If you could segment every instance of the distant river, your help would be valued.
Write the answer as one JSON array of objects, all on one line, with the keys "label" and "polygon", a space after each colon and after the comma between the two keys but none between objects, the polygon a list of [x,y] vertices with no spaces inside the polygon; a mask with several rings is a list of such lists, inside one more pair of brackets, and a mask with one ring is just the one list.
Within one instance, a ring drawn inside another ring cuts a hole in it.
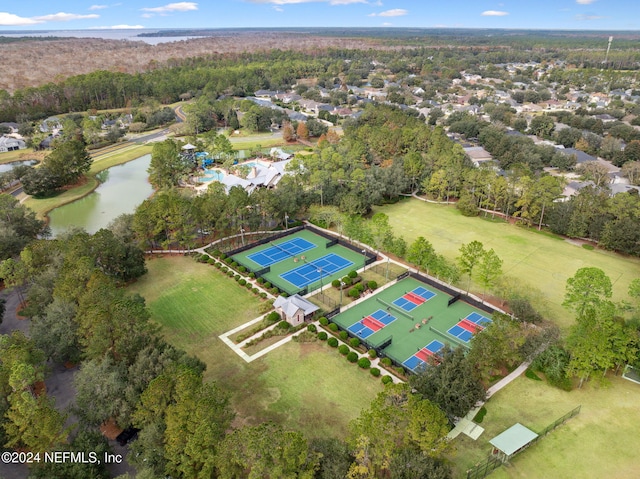
[{"label": "distant river", "polygon": [[13,37],[21,37],[25,36],[36,37],[52,37],[95,38],[121,40],[140,41],[153,45],[185,40],[192,38],[201,38],[197,36],[167,37],[137,37],[142,33],[154,33],[160,31],[157,29],[91,29],[89,30],[59,30],[35,31],[31,30],[22,32],[18,31],[9,32],[5,30],[0,32],[0,36]]},{"label": "distant river", "polygon": [[152,187],[148,181],[148,169],[152,155],[146,155],[122,165],[111,167],[98,175],[103,181],[94,192],[83,198],[53,210],[49,214],[49,226],[54,237],[71,227],[80,227],[93,234],[100,229],[107,226],[112,220],[124,213],[133,213],[138,205],[151,195],[153,191]]}]

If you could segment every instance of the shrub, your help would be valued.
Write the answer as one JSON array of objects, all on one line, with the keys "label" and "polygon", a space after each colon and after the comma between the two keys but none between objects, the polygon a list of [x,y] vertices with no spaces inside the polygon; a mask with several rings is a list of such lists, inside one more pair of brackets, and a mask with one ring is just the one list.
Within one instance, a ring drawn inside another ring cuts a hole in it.
[{"label": "shrub", "polygon": [[223,260],[226,264],[232,265],[231,264],[234,262],[232,258],[228,257]]},{"label": "shrub", "polygon": [[358,354],[352,351],[348,353],[346,357],[349,362],[354,363],[357,361],[358,361]]},{"label": "shrub", "polygon": [[255,278],[255,274],[254,272],[250,272],[248,275],[250,279],[251,278],[254,279]]},{"label": "shrub", "polygon": [[351,270],[348,274],[348,277],[352,279],[355,279],[358,275],[356,271],[355,270]]},{"label": "shrub", "polygon": [[239,280],[242,279],[241,276],[236,274],[234,277],[234,280],[237,282],[241,281]]},{"label": "shrub", "polygon": [[328,320],[325,316],[319,318],[319,323],[323,326],[329,325],[328,324]]},{"label": "shrub", "polygon": [[340,331],[339,336],[340,339],[344,341],[346,341],[348,338],[348,333],[345,331]]},{"label": "shrub", "polygon": [[360,291],[357,289],[359,288],[353,287],[355,288],[351,288],[348,293],[348,296],[354,299],[357,299],[360,295]]},{"label": "shrub", "polygon": [[387,375],[383,376],[382,376],[381,380],[384,385],[385,383],[385,385],[392,382],[393,380],[391,376]]},{"label": "shrub", "polygon": [[251,286],[251,290],[254,294],[259,295],[261,294],[260,290],[258,288],[254,287],[249,283],[246,284],[249,286]]},{"label": "shrub", "polygon": [[342,278],[342,283],[344,283],[344,285],[348,286],[352,284],[352,279],[347,276],[346,276]]},{"label": "shrub", "polygon": [[241,286],[245,286],[247,283],[247,281],[245,279],[241,278],[238,281],[238,282]]},{"label": "shrub", "polygon": [[333,332],[337,332],[338,330],[339,329],[337,324],[333,323],[332,323],[327,327]]},{"label": "shrub", "polygon": [[217,263],[215,259],[211,258],[209,258],[206,262],[210,265],[216,265]]},{"label": "shrub", "polygon": [[316,331],[317,333],[317,327],[313,324],[309,324],[307,327],[307,331],[315,333]]},{"label": "shrub", "polygon": [[338,341],[336,338],[332,337],[328,339],[327,343],[330,347],[334,347],[334,348],[338,346]]},{"label": "shrub", "polygon": [[335,288],[340,288],[341,284],[341,283],[339,279],[336,279],[332,281],[331,285]]},{"label": "shrub", "polygon": [[[260,292],[260,294],[259,294],[261,299],[266,299],[267,297],[267,293],[265,292]],[[254,293],[257,289],[258,288],[254,288]]]},{"label": "shrub", "polygon": [[269,312],[273,307],[273,300],[267,300],[259,305],[258,308],[258,312],[262,314]]},{"label": "shrub", "polygon": [[534,371],[529,368],[528,367],[525,371],[525,376],[530,379],[537,381],[541,381],[542,380]]},{"label": "shrub", "polygon": [[347,355],[350,351],[348,346],[344,344],[343,344],[339,346],[338,350],[341,355]]},{"label": "shrub", "polygon": [[539,312],[533,307],[528,299],[519,297],[509,299],[508,303],[515,317],[522,321],[530,322],[535,323],[539,322],[543,319]]},{"label": "shrub", "polygon": [[202,262],[207,262],[209,260],[209,256],[205,254],[203,254],[199,257],[199,261]]},{"label": "shrub", "polygon": [[231,278],[232,277],[234,276],[234,272],[232,270],[228,270],[227,272],[227,276]]},{"label": "shrub", "polygon": [[265,318],[266,320],[271,323],[274,323],[281,320],[281,317],[279,313],[275,311],[271,311]]},{"label": "shrub", "polygon": [[[279,295],[280,292],[278,288],[276,287],[272,287],[269,291],[270,293],[276,296]],[[282,295],[285,296],[285,294]]]},{"label": "shrub", "polygon": [[281,329],[286,330],[290,329],[291,325],[287,321],[283,320],[278,323],[277,328]]},{"label": "shrub", "polygon": [[264,287],[267,289],[271,288],[272,287],[271,283],[267,281],[267,282],[264,283]]},{"label": "shrub", "polygon": [[237,262],[232,260],[231,265],[234,269],[237,268],[238,268],[238,264]]},{"label": "shrub", "polygon": [[328,336],[326,332],[322,331],[318,333],[318,339],[324,341],[325,339],[326,341]]},{"label": "shrub", "polygon": [[483,420],[487,412],[486,408],[483,405],[480,410],[478,412],[473,419],[473,423],[474,422],[478,424],[482,423]]},{"label": "shrub", "polygon": [[358,366],[363,369],[367,369],[371,366],[371,362],[368,358],[364,357],[358,360]]},{"label": "shrub", "polygon": [[349,342],[350,344],[353,348],[357,348],[360,344],[360,340],[357,338],[351,338]]},{"label": "shrub", "polygon": [[246,267],[245,267],[241,265],[238,267],[238,271],[242,273],[246,272]]},{"label": "shrub", "polygon": [[223,273],[227,273],[229,271],[228,267],[224,266],[221,269],[221,270]]},{"label": "shrub", "polygon": [[380,376],[380,372],[381,373],[379,368],[375,368],[375,367],[370,369],[370,374],[376,377]]},{"label": "shrub", "polygon": [[216,249],[212,251],[209,253],[216,258],[220,257],[221,253],[220,250]]},{"label": "shrub", "polygon": [[383,364],[385,366],[391,366],[392,364],[392,362],[390,358],[385,357],[380,360],[381,364]]},{"label": "shrub", "polygon": [[224,260],[227,259],[227,255],[223,253],[220,253],[220,259]]},{"label": "shrub", "polygon": [[251,283],[247,282],[246,283],[245,285],[246,287],[250,292],[252,290],[252,286]]},{"label": "shrub", "polygon": [[405,371],[403,367],[396,367],[395,370],[398,374],[403,375],[405,374]]},{"label": "shrub", "polygon": [[370,290],[374,290],[377,289],[378,285],[376,281],[372,280],[368,282],[367,285]]},{"label": "shrub", "polygon": [[265,280],[263,277],[260,277],[257,279],[257,283],[262,284],[266,281]]},{"label": "shrub", "polygon": [[374,358],[378,357],[377,356],[377,354],[375,350],[374,349],[370,349],[368,352],[369,357]]}]

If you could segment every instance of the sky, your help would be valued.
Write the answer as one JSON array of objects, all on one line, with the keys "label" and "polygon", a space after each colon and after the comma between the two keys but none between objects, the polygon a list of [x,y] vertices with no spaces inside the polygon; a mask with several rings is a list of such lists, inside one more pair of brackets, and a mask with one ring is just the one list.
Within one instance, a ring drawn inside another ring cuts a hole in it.
[{"label": "sky", "polygon": [[48,0],[30,0],[21,2],[3,2],[4,6],[0,6],[0,30],[62,30],[148,28],[152,29],[171,28],[302,27],[377,27],[470,28],[614,30],[640,30],[640,0],[506,0],[500,1],[480,0],[224,0],[183,1],[166,3],[162,0],[129,0],[111,3],[94,3],[90,1],[74,0],[55,2]]}]

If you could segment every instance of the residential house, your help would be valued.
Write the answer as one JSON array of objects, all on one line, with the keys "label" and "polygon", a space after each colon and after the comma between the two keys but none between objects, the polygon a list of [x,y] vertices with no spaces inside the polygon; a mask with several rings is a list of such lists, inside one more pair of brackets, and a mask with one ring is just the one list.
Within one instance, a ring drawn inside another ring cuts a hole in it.
[{"label": "residential house", "polygon": [[320,308],[297,294],[291,296],[286,298],[282,296],[278,296],[273,303],[275,310],[280,314],[281,318],[293,326],[297,326],[307,321],[311,321],[315,312]]},{"label": "residential house", "polygon": [[62,125],[60,121],[57,117],[53,116],[42,121],[39,128],[42,133],[54,133],[62,129]]},{"label": "residential house", "polygon": [[27,148],[25,143],[24,140],[11,137],[4,135],[0,137],[0,152],[5,152],[18,150]]},{"label": "residential house", "polygon": [[475,147],[465,147],[463,148],[465,152],[469,157],[473,163],[476,168],[494,161],[492,155],[481,146],[477,146]]},{"label": "residential house", "polygon": [[14,134],[18,133],[19,127],[18,123],[12,122],[2,122],[1,124],[0,122],[0,127],[4,128],[8,128],[10,130],[9,134]]}]

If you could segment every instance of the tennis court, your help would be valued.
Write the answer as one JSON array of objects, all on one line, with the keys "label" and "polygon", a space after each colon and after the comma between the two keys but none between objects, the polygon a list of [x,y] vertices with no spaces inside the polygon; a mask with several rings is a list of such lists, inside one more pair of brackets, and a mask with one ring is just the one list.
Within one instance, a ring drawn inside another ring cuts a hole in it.
[{"label": "tennis court", "polygon": [[267,249],[249,255],[246,257],[263,268],[292,257],[316,247],[316,245],[302,238],[295,238],[279,243],[269,243],[273,245]]},{"label": "tennis court", "polygon": [[[460,346],[469,348],[469,342],[449,331],[464,319],[466,327],[471,328],[471,323],[477,332],[490,322],[489,314],[461,300],[448,305],[451,295],[443,291],[412,277],[408,277],[379,292],[336,316],[332,320],[355,337],[363,339],[369,347],[377,348],[392,341],[383,349],[383,353],[412,371],[428,362],[429,357],[437,356],[442,348],[447,346],[453,348]],[[395,320],[381,326],[382,314],[391,314]],[[467,332],[472,336],[473,332],[463,328]]]},{"label": "tennis court", "polygon": [[268,270],[261,273],[262,278],[281,290],[291,294],[298,293],[302,288],[312,291],[346,275],[349,271],[361,269],[366,259],[364,255],[306,229],[304,229],[273,241],[259,245],[232,256],[233,260],[244,266],[250,271],[255,272],[266,268]]},{"label": "tennis court", "polygon": [[465,342],[469,342],[473,336],[475,334],[483,329],[487,323],[491,323],[491,319],[475,312],[468,315],[467,317],[460,319],[457,324],[451,327],[447,332],[452,335]]},{"label": "tennis court", "polygon": [[432,292],[422,287],[418,287],[411,291],[406,293],[401,297],[393,301],[393,304],[407,311],[411,311],[417,307],[430,299],[436,295]]},{"label": "tennis court", "polygon": [[354,335],[363,339],[379,331],[397,319],[396,317],[385,311],[378,309],[378,310],[365,317],[347,329]]},{"label": "tennis court", "polygon": [[300,289],[322,278],[353,265],[352,262],[338,255],[331,253],[280,275],[281,278]]},{"label": "tennis court", "polygon": [[440,357],[439,354],[440,350],[446,346],[439,340],[433,340],[423,348],[422,348],[412,356],[403,362],[403,365],[410,370],[415,371],[419,368],[429,364],[429,360],[439,362]]}]

